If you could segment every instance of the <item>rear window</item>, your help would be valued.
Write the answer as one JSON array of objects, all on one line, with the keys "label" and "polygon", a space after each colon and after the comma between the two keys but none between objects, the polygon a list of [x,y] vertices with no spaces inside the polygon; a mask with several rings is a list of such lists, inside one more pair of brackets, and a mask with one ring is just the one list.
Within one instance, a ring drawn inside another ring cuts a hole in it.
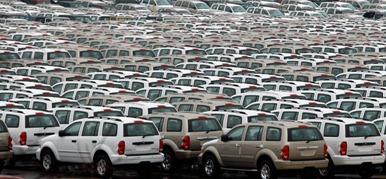
[{"label": "rear window", "polygon": [[31,128],[48,127],[58,127],[59,125],[58,121],[57,120],[54,115],[34,115],[26,117],[26,128]]},{"label": "rear window", "polygon": [[129,124],[125,124],[124,127],[124,137],[142,136],[142,137],[158,135],[158,132],[154,124],[150,123],[133,123]]},{"label": "rear window", "polygon": [[161,112],[177,112],[175,108],[171,107],[160,107],[156,108],[150,108],[149,110],[149,114]]},{"label": "rear window", "polygon": [[373,136],[380,136],[380,134],[378,130],[374,124],[366,123],[364,124],[354,124],[346,125],[346,137],[365,137],[365,138]]},{"label": "rear window", "polygon": [[288,129],[288,140],[289,142],[294,141],[310,141],[323,140],[323,138],[318,129],[314,127],[306,127],[304,128],[294,128]]},{"label": "rear window", "polygon": [[276,116],[274,115],[261,115],[257,116],[254,116],[248,117],[248,122],[252,122],[263,121],[276,121],[278,120]]},{"label": "rear window", "polygon": [[47,58],[48,60],[52,59],[63,58],[71,58],[69,54],[70,53],[64,52],[51,52],[49,53],[48,54],[48,58]]},{"label": "rear window", "polygon": [[119,116],[117,117],[123,116],[123,115],[121,111],[103,111],[101,112],[95,112],[94,115],[96,117],[113,116]]},{"label": "rear window", "polygon": [[78,106],[79,104],[76,102],[60,102],[56,103],[53,103],[53,108],[60,107],[74,106]]},{"label": "rear window", "polygon": [[197,119],[189,120],[188,125],[188,131],[191,132],[195,132],[218,131],[222,130],[222,129],[217,119],[213,118],[208,118],[204,119]]}]

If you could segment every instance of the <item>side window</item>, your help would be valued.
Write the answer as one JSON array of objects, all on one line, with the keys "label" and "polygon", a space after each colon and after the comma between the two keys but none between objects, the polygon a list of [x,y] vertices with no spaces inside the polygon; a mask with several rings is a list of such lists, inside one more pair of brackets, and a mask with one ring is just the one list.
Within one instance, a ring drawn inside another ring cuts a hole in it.
[{"label": "side window", "polygon": [[321,122],[311,122],[311,124],[315,126],[320,130],[321,124]]},{"label": "side window", "polygon": [[89,122],[85,122],[85,124],[83,128],[82,135],[83,136],[98,136],[98,131],[100,122],[90,121]]},{"label": "side window", "polygon": [[326,123],[325,125],[324,132],[324,137],[338,137],[339,135],[339,125],[334,124],[330,123]]},{"label": "side window", "polygon": [[228,137],[229,141],[241,141],[243,133],[245,127],[244,126],[240,126],[240,127],[235,128],[228,133]]},{"label": "side window", "polygon": [[32,55],[32,52],[25,52],[22,54],[22,58],[25,59],[31,59]]},{"label": "side window", "polygon": [[32,109],[41,110],[47,110],[47,105],[45,103],[39,102],[34,102],[32,108]]},{"label": "side window", "polygon": [[242,117],[239,116],[229,115],[227,122],[227,128],[232,128],[237,125],[242,123]]},{"label": "side window", "polygon": [[80,130],[81,124],[83,122],[78,122],[74,123],[69,126],[65,129],[65,135],[68,136],[78,136]]},{"label": "side window", "polygon": [[156,126],[159,131],[162,132],[164,119],[163,117],[153,117],[148,119],[153,122]]},{"label": "side window", "polygon": [[178,107],[178,111],[182,111],[180,112],[185,111],[192,111],[193,109],[193,105],[191,104],[182,104]]},{"label": "side window", "polygon": [[299,112],[295,111],[293,112],[289,111],[287,112],[283,112],[281,118],[283,120],[290,120],[295,121],[299,118],[298,117]]},{"label": "side window", "polygon": [[313,119],[317,118],[317,115],[312,113],[303,112],[302,117],[302,119]]},{"label": "side window", "polygon": [[39,52],[35,52],[33,59],[43,59],[44,55],[43,53]]},{"label": "side window", "polygon": [[5,116],[5,124],[6,124],[8,128],[17,128],[19,125],[19,117],[15,115],[9,115],[9,114]]},{"label": "side window", "polygon": [[57,118],[60,124],[68,124],[69,122],[70,111],[64,110],[57,110],[55,113],[55,115]]},{"label": "side window", "polygon": [[139,108],[136,108],[132,107],[130,108],[129,108],[128,112],[128,116],[131,117],[137,117],[142,116],[143,112],[143,110]]},{"label": "side window", "polygon": [[76,120],[86,118],[88,117],[88,113],[86,112],[79,111],[75,111],[74,114],[73,120]]},{"label": "side window", "polygon": [[281,139],[281,129],[272,127],[268,127],[267,130],[266,141],[280,141]]},{"label": "side window", "polygon": [[374,122],[376,126],[381,133],[382,130],[384,121],[382,120]]},{"label": "side window", "polygon": [[102,136],[116,136],[117,134],[117,125],[112,123],[104,123],[103,126]]},{"label": "side window", "polygon": [[358,119],[360,117],[361,111],[354,111],[356,112],[351,112],[350,115],[354,118]]},{"label": "side window", "polygon": [[203,112],[210,111],[210,107],[208,106],[201,105],[197,105],[196,111],[199,112]]},{"label": "side window", "polygon": [[180,132],[182,129],[182,121],[178,119],[169,119],[167,123],[167,132]]},{"label": "side window", "polygon": [[327,107],[332,108],[337,108],[338,102],[332,102],[328,104],[327,103]]},{"label": "side window", "polygon": [[218,120],[221,126],[223,126],[224,116],[223,114],[210,114],[213,116]]},{"label": "side window", "polygon": [[261,136],[263,129],[263,127],[261,126],[250,126],[247,131],[245,139],[245,141],[259,141],[261,140]]}]

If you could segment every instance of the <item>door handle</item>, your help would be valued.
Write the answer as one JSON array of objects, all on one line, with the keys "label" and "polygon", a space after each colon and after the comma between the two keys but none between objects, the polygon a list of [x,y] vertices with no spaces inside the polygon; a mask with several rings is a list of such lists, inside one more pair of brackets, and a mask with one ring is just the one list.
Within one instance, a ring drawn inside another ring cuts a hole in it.
[{"label": "door handle", "polygon": [[95,140],[93,140],[92,143],[97,143],[97,141]]},{"label": "door handle", "polygon": [[239,144],[235,144],[236,149],[237,148],[241,146]]},{"label": "door handle", "polygon": [[76,140],[73,140],[70,142],[75,143],[76,143]]}]

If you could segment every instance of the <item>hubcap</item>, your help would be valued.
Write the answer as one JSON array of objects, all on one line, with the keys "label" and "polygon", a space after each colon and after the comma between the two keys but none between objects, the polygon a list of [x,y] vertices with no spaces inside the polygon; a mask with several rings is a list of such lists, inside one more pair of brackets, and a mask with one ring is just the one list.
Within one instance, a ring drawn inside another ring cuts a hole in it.
[{"label": "hubcap", "polygon": [[97,166],[97,170],[100,175],[104,175],[106,171],[106,161],[102,159],[98,161]]},{"label": "hubcap", "polygon": [[52,160],[50,155],[49,154],[45,154],[47,155],[44,155],[42,163],[44,168],[44,169],[49,170],[51,166]]},{"label": "hubcap", "polygon": [[210,159],[208,159],[205,164],[205,172],[208,176],[212,176],[213,174],[214,166],[214,162]]},{"label": "hubcap", "polygon": [[171,156],[167,154],[165,154],[164,159],[162,165],[162,166],[165,171],[169,171],[171,168]]},{"label": "hubcap", "polygon": [[264,164],[261,169],[261,173],[260,171],[261,174],[261,178],[264,179],[269,179],[270,177],[270,171],[271,173],[269,166],[266,164]]}]

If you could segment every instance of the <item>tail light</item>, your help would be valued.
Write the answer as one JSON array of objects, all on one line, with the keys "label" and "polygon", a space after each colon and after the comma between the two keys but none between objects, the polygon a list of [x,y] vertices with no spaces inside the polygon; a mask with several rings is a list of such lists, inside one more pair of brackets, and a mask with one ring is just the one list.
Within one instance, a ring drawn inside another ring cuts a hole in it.
[{"label": "tail light", "polygon": [[289,160],[289,146],[284,146],[283,145],[282,152],[281,156],[283,160]]},{"label": "tail light", "polygon": [[325,143],[324,145],[324,157],[325,159],[328,155],[328,152],[327,151],[328,147]]},{"label": "tail light", "polygon": [[8,136],[8,147],[10,151],[12,148],[12,137],[10,136]]},{"label": "tail light", "polygon": [[21,134],[20,132],[20,137],[19,141],[20,145],[26,145],[27,137],[27,136],[26,132],[22,132]]},{"label": "tail light", "polygon": [[117,151],[119,155],[123,155],[125,150],[125,142],[124,141],[120,141],[118,144],[118,150]]},{"label": "tail light", "polygon": [[190,137],[188,136],[184,136],[182,140],[182,148],[185,150],[189,150],[190,148]]},{"label": "tail light", "polygon": [[384,145],[384,140],[381,140],[381,153],[384,153],[384,148],[385,150]]},{"label": "tail light", "polygon": [[341,142],[340,147],[340,154],[342,155],[346,155],[347,153],[347,142],[343,141],[345,142]]},{"label": "tail light", "polygon": [[160,139],[159,142],[159,152],[162,152],[163,150],[163,139]]}]

